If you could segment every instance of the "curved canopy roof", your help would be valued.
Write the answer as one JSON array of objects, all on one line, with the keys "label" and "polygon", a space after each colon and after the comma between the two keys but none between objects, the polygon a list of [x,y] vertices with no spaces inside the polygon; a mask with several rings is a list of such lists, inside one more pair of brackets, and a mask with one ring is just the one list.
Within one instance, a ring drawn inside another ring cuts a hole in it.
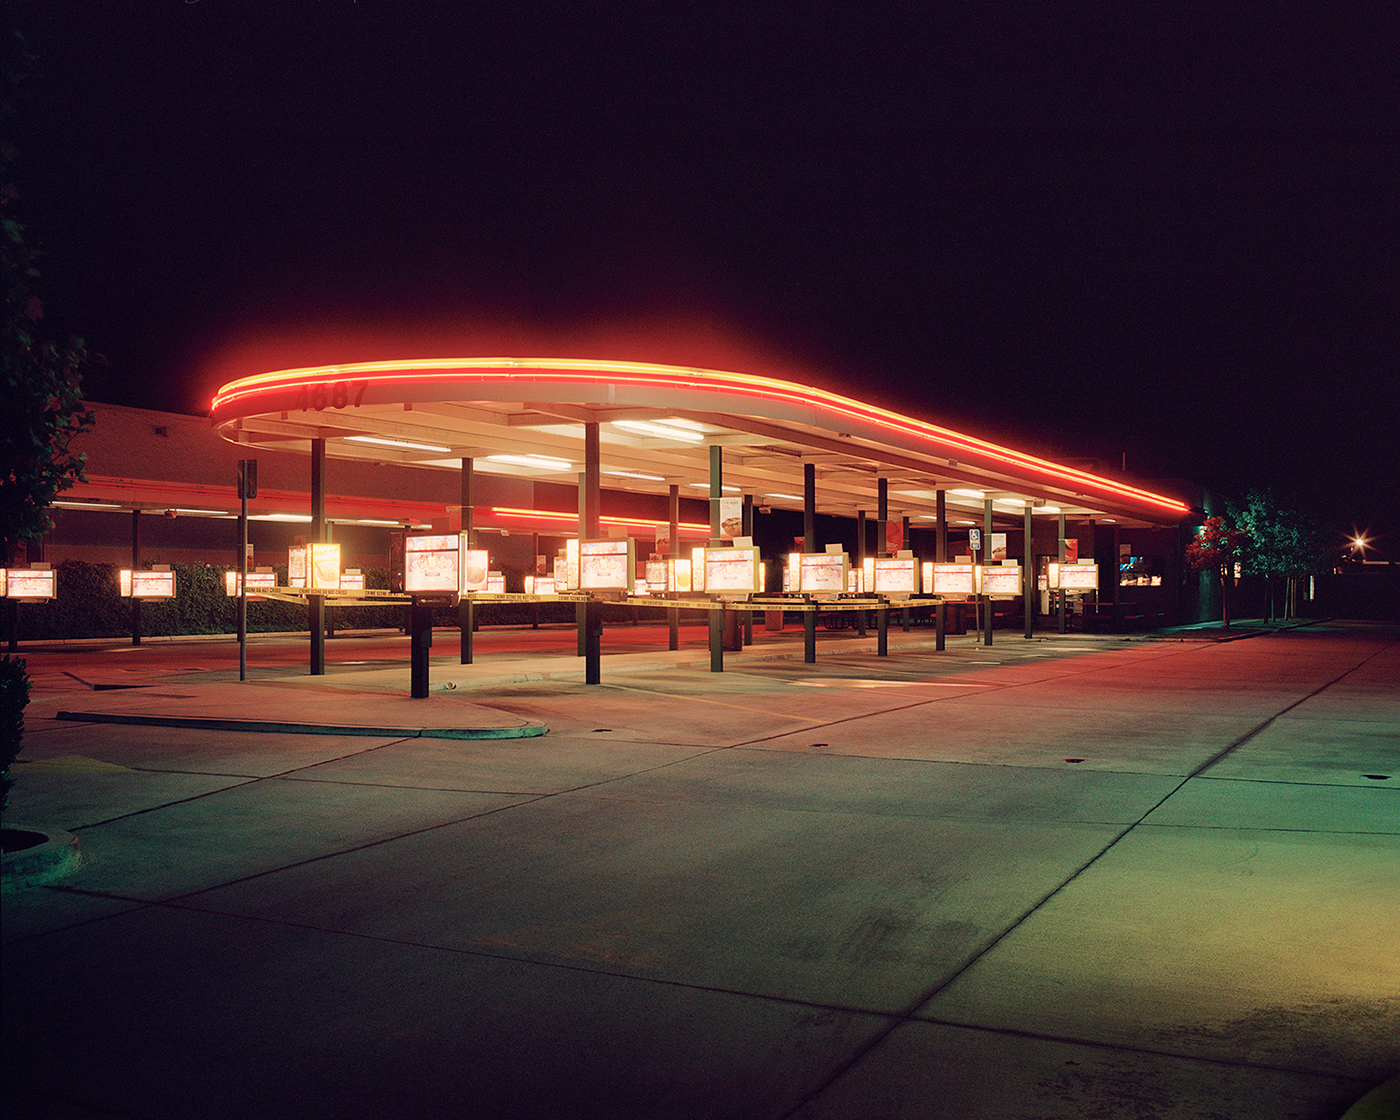
[{"label": "curved canopy roof", "polygon": [[851,517],[859,510],[875,511],[880,477],[887,480],[889,515],[932,520],[936,490],[945,490],[949,509],[981,513],[986,497],[1004,514],[1020,516],[1027,503],[1037,512],[1149,525],[1177,524],[1192,511],[1181,499],[1064,465],[840,395],[790,382],[740,373],[633,362],[535,358],[455,358],[438,360],[381,361],[276,371],[243,378],[223,386],[215,397],[210,418],[222,437],[249,447],[288,451],[322,438],[330,457],[413,464],[427,468],[460,469],[462,458],[472,458],[474,470],[573,484],[584,467],[584,422],[598,422],[603,485],[615,489],[666,494],[671,483],[692,497],[708,488],[710,446],[721,445],[724,483],[764,506],[802,508],[805,463],[814,463],[817,510]]}]

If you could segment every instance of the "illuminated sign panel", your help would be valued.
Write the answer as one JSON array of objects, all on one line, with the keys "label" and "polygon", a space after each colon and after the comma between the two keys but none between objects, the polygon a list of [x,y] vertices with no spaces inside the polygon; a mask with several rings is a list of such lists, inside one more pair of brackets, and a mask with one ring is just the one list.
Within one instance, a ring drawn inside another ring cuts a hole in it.
[{"label": "illuminated sign panel", "polygon": [[483,549],[464,549],[463,554],[461,592],[489,591],[489,562],[488,551]]},{"label": "illuminated sign panel", "polygon": [[292,587],[307,587],[307,549],[303,547],[289,549],[288,574],[288,584]]},{"label": "illuminated sign panel", "polygon": [[918,593],[920,589],[920,571],[918,561],[912,558],[874,558],[873,563],[873,590],[877,593],[895,595],[909,595]]},{"label": "illuminated sign panel", "polygon": [[847,582],[848,559],[846,553],[803,553],[800,558],[800,590],[805,593],[820,594],[837,594],[846,590]]},{"label": "illuminated sign panel", "polygon": [[340,545],[336,543],[315,542],[309,545],[310,589],[338,590],[340,586]]},{"label": "illuminated sign panel", "polygon": [[976,593],[974,565],[957,563],[945,564],[934,563],[932,567],[933,592],[942,595],[971,595]]},{"label": "illuminated sign panel", "polygon": [[460,564],[460,539],[458,535],[426,534],[409,534],[405,540],[405,592],[422,594],[452,594],[458,592],[458,576]]},{"label": "illuminated sign panel", "polygon": [[981,592],[985,595],[1000,597],[1008,597],[1020,594],[1022,590],[1021,571],[1019,564],[985,565],[981,572]]},{"label": "illuminated sign panel", "polygon": [[[276,590],[276,574],[269,569],[268,571],[248,572],[249,600],[262,598],[252,593],[257,589]],[[225,574],[225,593],[231,597],[236,597],[239,593],[239,577],[240,573],[236,570],[227,570]],[[124,594],[130,594],[128,584],[128,589]]]},{"label": "illuminated sign panel", "polygon": [[1049,587],[1053,589],[1085,591],[1097,590],[1098,585],[1098,571],[1096,563],[1059,564],[1051,562],[1049,566]]},{"label": "illuminated sign panel", "polygon": [[712,548],[705,550],[705,589],[709,592],[755,592],[761,590],[759,552],[758,548]]},{"label": "illuminated sign panel", "polygon": [[634,543],[631,538],[619,539],[580,541],[579,572],[579,586],[581,590],[603,590],[628,591],[632,589],[635,568]]},{"label": "illuminated sign panel", "polygon": [[55,573],[53,569],[8,569],[6,581],[6,597],[14,599],[53,599],[56,594]]},{"label": "illuminated sign panel", "polygon": [[147,571],[137,570],[131,572],[131,596],[136,599],[158,599],[175,597],[175,577],[173,571],[165,570],[153,570]]}]

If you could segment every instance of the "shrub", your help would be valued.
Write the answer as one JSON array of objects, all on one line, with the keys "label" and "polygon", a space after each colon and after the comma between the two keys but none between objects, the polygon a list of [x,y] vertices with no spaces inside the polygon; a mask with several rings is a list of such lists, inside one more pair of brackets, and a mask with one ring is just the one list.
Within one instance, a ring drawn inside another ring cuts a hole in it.
[{"label": "shrub", "polygon": [[13,784],[10,769],[21,748],[23,731],[23,713],[29,699],[30,683],[25,659],[6,656],[0,657],[0,813],[7,807],[9,792]]}]

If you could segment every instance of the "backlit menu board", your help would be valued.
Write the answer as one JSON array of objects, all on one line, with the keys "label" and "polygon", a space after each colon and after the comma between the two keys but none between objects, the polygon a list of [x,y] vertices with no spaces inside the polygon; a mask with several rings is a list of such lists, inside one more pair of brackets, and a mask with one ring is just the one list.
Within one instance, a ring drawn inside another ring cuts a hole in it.
[{"label": "backlit menu board", "polygon": [[[362,571],[353,569],[348,569],[340,574],[339,590],[365,590],[365,577]],[[253,586],[250,579],[250,588]]]},{"label": "backlit menu board", "polygon": [[421,594],[455,594],[458,590],[458,576],[460,564],[460,537],[455,534],[408,534],[405,540],[405,592]]},{"label": "backlit menu board", "polygon": [[918,593],[920,589],[919,577],[920,573],[918,561],[911,558],[875,558],[873,562],[873,589],[876,593],[897,596],[905,596]]},{"label": "backlit menu board", "polygon": [[975,575],[974,566],[970,564],[948,563],[934,563],[932,567],[933,592],[942,595],[975,595]]},{"label": "backlit menu board", "polygon": [[[268,570],[248,573],[249,600],[262,598],[252,593],[256,590],[261,589],[272,590],[276,589],[276,577],[275,572]],[[236,597],[239,593],[239,577],[240,573],[236,570],[227,570],[225,574],[225,593],[231,597]],[[123,594],[130,594],[129,584]]]},{"label": "backlit menu board", "polygon": [[649,592],[661,592],[669,589],[670,566],[666,560],[647,561],[646,568],[646,580]]},{"label": "backlit menu board", "polygon": [[705,588],[707,592],[755,592],[760,590],[760,573],[759,550],[755,548],[706,548],[705,553]]},{"label": "backlit menu board", "polygon": [[1067,564],[1050,563],[1049,568],[1049,587],[1065,590],[1077,590],[1081,591],[1096,590],[1098,585],[1097,563],[1081,563]]},{"label": "backlit menu board", "polygon": [[309,544],[310,589],[337,590],[340,586],[340,547],[338,543],[317,542]]},{"label": "backlit menu board", "polygon": [[175,594],[175,579],[174,572],[169,570],[136,570],[131,572],[131,597],[138,599],[152,599],[173,598]]},{"label": "backlit menu board", "polygon": [[1013,564],[983,566],[981,576],[981,592],[985,595],[1001,597],[1019,595],[1022,590],[1021,570],[1019,565]]},{"label": "backlit menu board", "polygon": [[487,577],[485,591],[492,594],[505,594],[505,578],[503,572],[488,572]]},{"label": "backlit menu board", "polygon": [[821,594],[837,594],[846,590],[848,561],[846,553],[802,553],[800,560],[800,591],[804,593]]},{"label": "backlit menu board", "polygon": [[483,549],[463,549],[462,579],[460,591],[464,592],[487,591],[490,573],[488,551]]},{"label": "backlit menu board", "polygon": [[580,541],[579,570],[579,586],[581,590],[600,590],[631,591],[635,568],[634,545],[632,538]]},{"label": "backlit menu board", "polygon": [[7,598],[18,599],[51,599],[55,597],[55,571],[51,569],[9,569],[7,573],[5,593]]},{"label": "backlit menu board", "polygon": [[303,547],[295,547],[289,550],[288,573],[288,584],[292,587],[307,587],[307,549]]}]

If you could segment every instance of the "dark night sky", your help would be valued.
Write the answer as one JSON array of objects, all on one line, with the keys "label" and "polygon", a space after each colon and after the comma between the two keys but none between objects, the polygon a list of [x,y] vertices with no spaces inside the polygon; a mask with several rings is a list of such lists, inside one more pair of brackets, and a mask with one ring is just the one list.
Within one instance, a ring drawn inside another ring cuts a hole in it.
[{"label": "dark night sky", "polygon": [[1096,456],[1145,477],[1184,476],[1229,490],[1262,483],[1324,499],[1336,521],[1394,525],[1400,465],[1400,192],[1397,188],[1397,9],[1383,4],[620,4],[200,3],[78,4],[48,0],[5,6],[38,55],[17,133],[21,216],[44,241],[41,288],[52,332],[75,330],[112,363],[87,382],[92,399],[199,414],[223,379],[253,369],[401,354],[564,352],[746,369],[804,380],[1064,457]]}]

